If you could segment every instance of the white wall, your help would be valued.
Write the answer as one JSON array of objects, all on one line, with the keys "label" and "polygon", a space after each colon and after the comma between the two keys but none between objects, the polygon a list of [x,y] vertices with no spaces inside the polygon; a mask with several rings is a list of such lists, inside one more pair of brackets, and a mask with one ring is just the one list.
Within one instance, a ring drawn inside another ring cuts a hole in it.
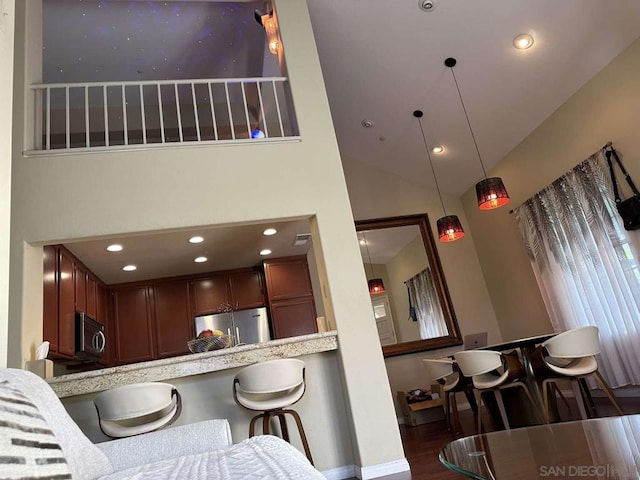
[{"label": "white wall", "polygon": [[[15,145],[12,199],[10,310],[10,344],[14,345],[8,362],[20,367],[41,340],[42,322],[42,261],[40,243],[206,225],[239,224],[268,219],[311,217],[311,232],[326,317],[338,328],[340,348],[333,377],[340,380],[348,420],[340,432],[323,430],[327,420],[315,410],[301,405],[301,414],[321,452],[344,441],[344,431],[351,432],[351,444],[346,453],[356,465],[365,467],[404,459],[403,452],[372,311],[330,113],[305,2],[281,0],[275,4],[286,52],[286,63],[302,141],[277,144],[215,147],[188,146],[145,151],[45,156],[21,158],[22,145]],[[319,393],[324,412],[336,403],[333,391]],[[316,459],[323,468],[340,467],[335,456]],[[16,108],[14,123],[21,131],[24,109]],[[16,81],[20,86],[25,81],[21,64]],[[16,42],[24,42],[24,31],[21,26]],[[381,449],[380,439],[386,439]]]},{"label": "white wall", "polygon": [[640,136],[637,129],[640,121],[640,40],[637,40],[577,92],[504,158],[489,174],[502,177],[511,197],[511,203],[504,208],[486,212],[478,211],[473,188],[463,195],[464,206],[471,228],[500,326],[506,340],[551,332],[552,328],[514,217],[508,210],[516,207],[602,147],[607,141],[611,141],[624,158],[625,166],[637,183],[640,178]]},{"label": "white wall", "polygon": [[7,365],[8,326],[9,270],[10,211],[11,193],[12,112],[13,72],[14,24],[15,20],[15,0],[1,0],[0,5],[0,146],[0,367]]}]

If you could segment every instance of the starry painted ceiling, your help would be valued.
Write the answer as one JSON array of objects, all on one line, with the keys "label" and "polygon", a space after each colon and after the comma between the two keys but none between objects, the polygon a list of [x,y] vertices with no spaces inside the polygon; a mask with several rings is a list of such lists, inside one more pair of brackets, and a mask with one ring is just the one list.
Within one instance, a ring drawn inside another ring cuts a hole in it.
[{"label": "starry painted ceiling", "polygon": [[263,8],[263,2],[219,2],[84,0],[43,0],[43,79],[46,83],[207,78],[227,78],[261,76],[264,68],[273,68],[263,62],[275,62],[275,56],[265,56],[265,32],[254,19],[254,10]]}]

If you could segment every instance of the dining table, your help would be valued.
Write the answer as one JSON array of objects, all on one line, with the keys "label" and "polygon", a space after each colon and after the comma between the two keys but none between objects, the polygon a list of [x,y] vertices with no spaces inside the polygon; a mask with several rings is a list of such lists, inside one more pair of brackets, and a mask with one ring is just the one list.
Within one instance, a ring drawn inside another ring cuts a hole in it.
[{"label": "dining table", "polygon": [[481,480],[494,480],[513,479],[524,480],[545,478],[556,479],[581,478],[614,479],[640,479],[640,415],[626,415],[533,426],[464,437],[448,443],[440,452],[439,459],[446,467],[466,477]]}]

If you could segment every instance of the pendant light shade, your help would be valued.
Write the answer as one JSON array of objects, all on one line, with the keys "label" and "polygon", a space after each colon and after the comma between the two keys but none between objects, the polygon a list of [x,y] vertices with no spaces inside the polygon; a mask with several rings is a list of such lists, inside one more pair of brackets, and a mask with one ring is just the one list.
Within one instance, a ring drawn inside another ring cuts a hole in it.
[{"label": "pendant light shade", "polygon": [[488,210],[498,208],[508,203],[510,199],[501,178],[497,177],[491,177],[487,178],[486,171],[480,153],[463,100],[457,80],[453,68],[458,61],[454,58],[447,58],[444,63],[451,71],[468,126],[485,178],[476,184],[476,191],[479,210]]},{"label": "pendant light shade", "polygon": [[451,242],[460,239],[464,237],[464,231],[459,219],[456,215],[448,215],[437,219],[437,226],[438,234],[440,242]]},{"label": "pendant light shade", "polygon": [[385,289],[382,278],[374,278],[369,280],[368,281],[369,294],[377,294],[384,293]]},{"label": "pendant light shade", "polygon": [[486,210],[498,208],[504,205],[510,201],[510,199],[501,178],[497,177],[490,177],[482,180],[476,184],[476,191],[479,210]]},{"label": "pendant light shade", "polygon": [[441,242],[451,242],[460,239],[465,235],[459,218],[455,215],[447,215],[432,161],[421,120],[423,113],[421,110],[415,110],[412,115],[418,119],[421,132],[427,155],[434,179],[440,201],[442,205],[444,216],[437,220],[438,237]]}]

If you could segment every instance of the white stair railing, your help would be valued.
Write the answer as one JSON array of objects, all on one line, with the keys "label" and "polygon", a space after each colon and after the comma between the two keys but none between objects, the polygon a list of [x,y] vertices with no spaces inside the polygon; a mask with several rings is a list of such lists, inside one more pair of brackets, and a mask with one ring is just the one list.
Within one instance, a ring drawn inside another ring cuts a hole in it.
[{"label": "white stair railing", "polygon": [[297,138],[297,126],[285,77],[258,77],[250,78],[174,80],[131,82],[109,82],[30,85],[36,104],[33,154],[39,152],[134,148],[192,143],[220,143]]}]

